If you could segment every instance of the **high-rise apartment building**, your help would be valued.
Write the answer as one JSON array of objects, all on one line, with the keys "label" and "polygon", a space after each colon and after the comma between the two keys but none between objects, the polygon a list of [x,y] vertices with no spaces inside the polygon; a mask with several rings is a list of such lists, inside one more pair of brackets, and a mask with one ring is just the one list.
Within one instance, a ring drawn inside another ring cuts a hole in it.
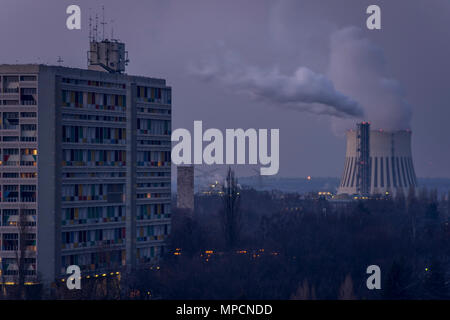
[{"label": "high-rise apartment building", "polygon": [[170,166],[171,136],[171,89],[164,80],[123,74],[119,72],[109,72],[41,65],[0,65],[0,259],[0,279],[13,282],[19,269],[24,270],[29,282],[37,277],[49,283],[64,274],[68,265],[79,265],[84,275],[105,270],[117,271],[143,264],[155,263],[164,250],[164,241],[170,232],[171,170]]}]

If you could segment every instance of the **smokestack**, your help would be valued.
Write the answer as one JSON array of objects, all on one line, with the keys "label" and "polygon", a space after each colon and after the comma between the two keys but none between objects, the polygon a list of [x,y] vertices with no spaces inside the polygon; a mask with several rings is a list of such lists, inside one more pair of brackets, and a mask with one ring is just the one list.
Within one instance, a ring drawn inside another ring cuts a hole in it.
[{"label": "smokestack", "polygon": [[370,182],[371,180],[370,171],[370,123],[366,122],[362,122],[357,125],[357,153],[358,157],[357,162],[357,172],[356,170],[357,178],[357,193],[363,195],[368,195],[370,192]]},{"label": "smokestack", "polygon": [[411,131],[407,130],[392,131],[374,130],[370,130],[368,123],[362,123],[357,125],[357,130],[351,130],[347,132],[347,144],[346,157],[344,171],[338,191],[338,194],[356,194],[361,195],[395,193],[398,191],[406,192],[410,186],[417,187],[417,181],[414,169],[411,150]]},{"label": "smokestack", "polygon": [[177,166],[177,208],[182,209],[188,211],[187,215],[192,215],[194,210],[194,166]]}]

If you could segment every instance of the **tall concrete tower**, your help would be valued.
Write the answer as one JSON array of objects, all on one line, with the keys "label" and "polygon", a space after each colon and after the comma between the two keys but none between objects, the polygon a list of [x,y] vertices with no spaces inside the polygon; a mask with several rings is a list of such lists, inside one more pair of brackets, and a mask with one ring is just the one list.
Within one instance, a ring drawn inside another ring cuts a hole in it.
[{"label": "tall concrete tower", "polygon": [[414,169],[411,150],[411,131],[407,130],[390,131],[378,130],[369,130],[368,123],[362,123],[357,125],[357,130],[349,130],[347,133],[347,144],[346,157],[344,171],[338,191],[338,194],[376,194],[395,193],[401,189],[405,193],[410,186],[417,186],[417,181]]},{"label": "tall concrete tower", "polygon": [[177,207],[180,209],[184,209],[189,210],[190,214],[192,214],[194,210],[194,166],[177,166]]}]

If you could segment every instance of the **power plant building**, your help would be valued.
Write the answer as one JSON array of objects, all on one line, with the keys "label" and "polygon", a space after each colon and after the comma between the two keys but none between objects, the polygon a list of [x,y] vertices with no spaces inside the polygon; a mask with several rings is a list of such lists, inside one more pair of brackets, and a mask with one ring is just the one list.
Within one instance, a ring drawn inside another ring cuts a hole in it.
[{"label": "power plant building", "polygon": [[411,148],[411,131],[407,130],[390,131],[378,130],[370,130],[370,125],[367,123],[362,123],[358,125],[356,130],[351,130],[347,131],[347,140],[346,155],[344,171],[338,191],[338,194],[361,195],[395,193],[400,190],[406,192],[412,186],[417,187],[417,181],[414,169]]},{"label": "power plant building", "polygon": [[[79,265],[84,275],[104,270],[119,271],[126,267],[132,268],[138,265],[155,263],[164,250],[164,241],[170,233],[171,173],[171,89],[164,80],[123,74],[122,61],[108,61],[109,68],[101,69],[102,61],[96,56],[96,65],[91,68],[99,71],[41,65],[0,65],[0,243],[0,273],[5,281],[14,281],[18,271],[17,252],[24,248],[27,281],[34,281],[38,275],[44,282],[51,282],[64,274],[68,265]],[[123,58],[124,51],[115,56]]]}]

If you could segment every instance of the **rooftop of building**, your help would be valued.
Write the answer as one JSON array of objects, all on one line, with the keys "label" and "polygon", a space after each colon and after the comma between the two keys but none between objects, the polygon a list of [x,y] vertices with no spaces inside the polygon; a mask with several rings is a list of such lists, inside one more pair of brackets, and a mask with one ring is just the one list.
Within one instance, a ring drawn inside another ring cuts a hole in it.
[{"label": "rooftop of building", "polygon": [[[411,129],[399,129],[389,130],[380,128],[378,129],[370,129],[370,132],[378,132],[391,133],[408,132],[412,132]],[[354,129],[347,129],[347,132],[355,132],[358,130]]]},{"label": "rooftop of building", "polygon": [[122,82],[131,80],[135,82],[149,83],[153,85],[166,87],[166,80],[164,79],[148,77],[136,75],[131,75],[124,73],[112,73],[100,71],[78,68],[41,64],[0,64],[0,74],[35,74],[44,71],[49,71],[66,76],[70,76],[82,78],[87,78],[91,77],[97,80],[104,80]]}]

